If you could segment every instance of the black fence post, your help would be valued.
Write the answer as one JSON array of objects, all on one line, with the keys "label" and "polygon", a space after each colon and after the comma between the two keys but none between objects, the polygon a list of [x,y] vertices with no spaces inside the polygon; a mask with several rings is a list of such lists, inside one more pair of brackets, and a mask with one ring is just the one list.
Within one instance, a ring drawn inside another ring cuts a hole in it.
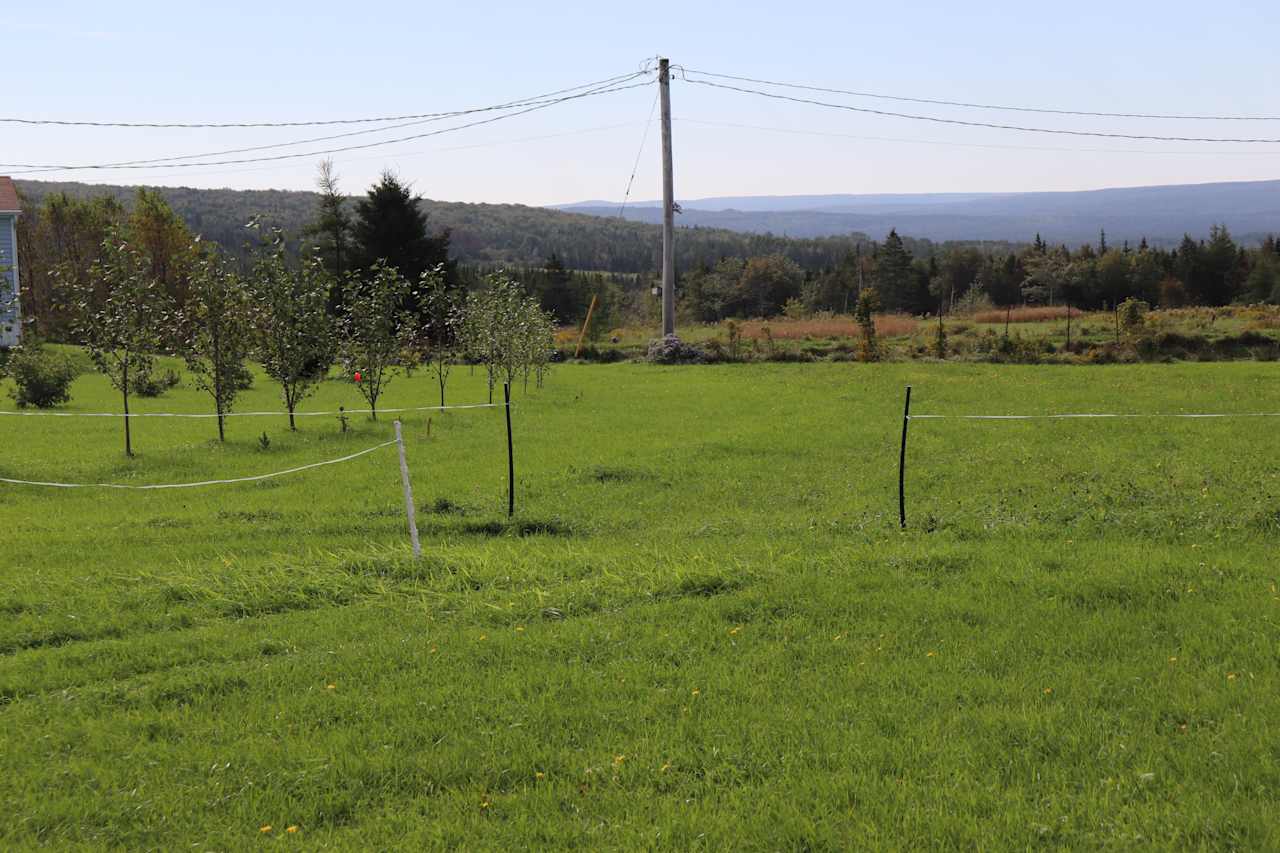
[{"label": "black fence post", "polygon": [[905,494],[905,465],[908,430],[910,415],[911,386],[907,386],[906,391],[901,440],[899,467],[899,509],[900,525],[901,529],[906,529]]},{"label": "black fence post", "polygon": [[514,513],[515,502],[514,493],[514,486],[515,482],[514,471],[513,444],[511,418],[511,406],[510,385],[508,381],[504,386],[505,412],[507,436],[508,460],[508,481],[509,485],[508,496],[508,516],[512,517]]}]

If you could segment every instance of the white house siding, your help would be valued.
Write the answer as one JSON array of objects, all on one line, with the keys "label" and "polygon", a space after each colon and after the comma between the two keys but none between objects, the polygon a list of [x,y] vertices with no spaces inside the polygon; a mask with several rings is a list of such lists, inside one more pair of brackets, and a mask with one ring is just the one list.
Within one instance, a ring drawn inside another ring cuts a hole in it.
[{"label": "white house siding", "polygon": [[0,214],[0,269],[5,271],[0,274],[3,278],[0,282],[0,346],[14,346],[18,343],[20,328],[18,309],[18,260],[16,256],[16,216],[12,214]]}]

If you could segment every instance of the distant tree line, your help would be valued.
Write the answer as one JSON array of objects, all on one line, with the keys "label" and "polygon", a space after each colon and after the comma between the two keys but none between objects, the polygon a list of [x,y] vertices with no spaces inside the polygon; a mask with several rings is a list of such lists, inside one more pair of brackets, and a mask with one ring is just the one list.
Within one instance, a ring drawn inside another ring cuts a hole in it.
[{"label": "distant tree line", "polygon": [[725,318],[825,311],[850,314],[864,288],[875,287],[881,310],[916,314],[948,312],[961,305],[1067,304],[1084,309],[1114,307],[1131,298],[1163,307],[1194,305],[1217,306],[1235,302],[1280,304],[1280,240],[1268,236],[1258,248],[1248,249],[1236,243],[1225,227],[1215,227],[1205,240],[1186,236],[1176,249],[1154,248],[1144,240],[1135,247],[1109,245],[1103,232],[1097,245],[1084,245],[1073,251],[1065,246],[1050,246],[1038,237],[1028,246],[995,251],[968,244],[949,244],[920,257],[893,230],[882,243],[860,243],[835,264],[818,270],[806,269],[786,256],[726,257],[713,264],[702,263],[681,278],[681,308],[690,319],[713,322]]},{"label": "distant tree line", "polygon": [[[93,196],[81,185],[23,184],[23,191],[66,185],[67,191],[42,194],[18,222],[25,313],[43,337],[66,340],[68,318],[58,289],[89,274],[107,230],[123,224],[146,250],[154,277],[181,308],[189,274],[181,249],[195,232],[241,270],[253,264],[253,243],[245,239],[246,220],[281,235],[282,259],[293,265],[315,256],[333,281],[326,301],[331,317],[343,316],[344,275],[370,270],[379,260],[415,284],[425,271],[439,268],[447,287],[464,292],[483,287],[497,271],[513,277],[561,325],[580,325],[595,299],[590,331],[594,337],[620,325],[655,323],[659,233],[655,226],[513,205],[448,205],[423,199],[389,173],[356,200],[344,194],[330,164],[320,166],[317,193],[137,189],[126,205],[115,187]],[[1050,246],[1037,236],[1032,243],[933,243],[890,234],[881,242],[860,235],[804,240],[695,228],[677,232],[678,307],[686,319],[702,321],[793,312],[853,312],[862,289],[874,286],[884,312],[944,313],[964,304],[1070,304],[1082,308],[1113,306],[1131,297],[1159,306],[1280,301],[1280,270],[1274,237],[1255,248],[1240,246],[1222,226],[1201,240],[1188,236],[1176,248],[1108,244],[1103,233],[1095,246]],[[412,290],[402,307],[426,324],[431,319]],[[238,220],[234,236],[221,228],[232,211]],[[244,209],[245,200],[264,203],[262,216]],[[214,226],[216,240],[191,222]],[[281,217],[295,226],[293,231],[278,227]]]}]

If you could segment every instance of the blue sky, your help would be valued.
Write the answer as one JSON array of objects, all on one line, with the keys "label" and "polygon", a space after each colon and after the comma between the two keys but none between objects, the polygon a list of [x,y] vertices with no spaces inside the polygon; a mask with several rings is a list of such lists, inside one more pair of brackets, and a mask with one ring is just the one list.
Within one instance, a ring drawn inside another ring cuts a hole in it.
[{"label": "blue sky", "polygon": [[[932,98],[1103,111],[1278,115],[1280,4],[1153,2],[1047,4],[1015,3],[800,3],[754,2],[681,4],[421,2],[197,3],[121,2],[6,4],[0,15],[9,85],[0,115],[36,118],[141,121],[303,120],[430,112],[488,105],[630,72],[660,52],[688,68],[848,89]],[[675,81],[673,95],[677,196],[837,193],[1056,190],[1280,177],[1280,146],[1141,142],[1049,136],[937,125],[775,102]],[[539,204],[622,196],[650,114],[654,91],[648,87],[567,104],[441,137],[334,156],[345,189],[357,193],[389,167],[430,198]],[[1,163],[100,163],[271,144],[351,129],[161,130],[4,126],[0,125]],[[984,112],[826,96],[853,105],[1047,127],[1179,135],[1280,137],[1280,122],[1144,121]],[[52,178],[215,187],[304,189],[313,184],[316,157],[274,164],[47,174]],[[633,199],[659,195],[656,123],[640,162]]]}]

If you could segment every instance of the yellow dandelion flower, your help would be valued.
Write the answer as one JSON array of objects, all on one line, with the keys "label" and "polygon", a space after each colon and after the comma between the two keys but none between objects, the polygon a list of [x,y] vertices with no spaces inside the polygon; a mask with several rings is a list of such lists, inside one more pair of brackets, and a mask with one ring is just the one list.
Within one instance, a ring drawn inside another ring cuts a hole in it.
[{"label": "yellow dandelion flower", "polygon": [[1232,681],[1237,679],[1237,673],[1231,672],[1227,674],[1227,679]]},{"label": "yellow dandelion flower", "polygon": [[1169,663],[1175,663],[1179,660],[1177,656],[1170,656],[1168,659]]},{"label": "yellow dandelion flower", "polygon": [[626,759],[625,755],[620,754],[615,756],[612,763],[616,766],[620,766]]},{"label": "yellow dandelion flower", "polygon": [[727,632],[731,635],[736,635],[740,632],[741,628],[740,626],[737,626],[731,629]]},{"label": "yellow dandelion flower", "polygon": [[540,780],[545,779],[545,774],[540,771],[535,771],[535,779]]},{"label": "yellow dandelion flower", "polygon": [[299,831],[299,827],[296,825],[292,825],[286,828],[286,832],[291,834],[295,834]]},{"label": "yellow dandelion flower", "polygon": [[491,807],[491,802],[486,799],[480,803],[481,809],[487,809]]},{"label": "yellow dandelion flower", "polygon": [[487,639],[487,635],[482,633],[479,637],[479,641],[483,641]]},{"label": "yellow dandelion flower", "polygon": [[519,625],[515,627],[515,631],[518,632],[524,632],[525,628],[521,625]]},{"label": "yellow dandelion flower", "polygon": [[438,652],[438,646],[434,645],[430,648],[430,653],[434,653]]},{"label": "yellow dandelion flower", "polygon": [[1050,695],[1053,693],[1053,689],[1051,687],[1047,687],[1043,689],[1043,693],[1046,695]]},{"label": "yellow dandelion flower", "polygon": [[929,651],[926,656],[931,658],[937,656],[937,652],[935,651]]},{"label": "yellow dandelion flower", "polygon": [[268,824],[265,824],[260,827],[260,833],[270,833],[272,830],[272,826]]},{"label": "yellow dandelion flower", "polygon": [[660,772],[666,773],[665,772],[670,769],[671,765],[669,762],[663,764],[660,768]]},{"label": "yellow dandelion flower", "polygon": [[336,688],[336,684],[334,683],[329,683],[326,685],[326,689],[331,690],[335,690]]},{"label": "yellow dandelion flower", "polygon": [[701,690],[697,688],[693,688],[695,689],[692,689],[692,695],[696,697],[700,695]]}]

